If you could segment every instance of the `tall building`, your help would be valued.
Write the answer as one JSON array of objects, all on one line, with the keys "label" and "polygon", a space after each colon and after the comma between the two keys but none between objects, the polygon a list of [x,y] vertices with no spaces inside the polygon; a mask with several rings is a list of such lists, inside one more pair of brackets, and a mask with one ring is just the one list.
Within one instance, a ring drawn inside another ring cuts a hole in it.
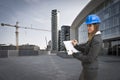
[{"label": "tall building", "polygon": [[61,42],[62,44],[61,37],[61,30],[59,30],[58,42],[58,51],[61,51]]},{"label": "tall building", "polygon": [[120,55],[120,0],[91,0],[78,15],[73,22],[71,27],[72,31],[71,35],[72,35],[71,39],[78,39],[78,41],[82,43],[86,42],[87,38],[86,35],[87,37],[87,29],[83,29],[86,27],[88,27],[84,24],[85,20],[85,17],[86,19],[87,15],[92,14],[96,14],[101,18],[100,31],[102,32],[103,46],[107,51],[108,49],[108,53],[106,54],[119,55]]},{"label": "tall building", "polygon": [[58,31],[59,17],[59,11],[56,10],[58,9],[56,9],[52,10],[52,12],[51,17],[52,15],[51,20],[51,26],[52,30],[51,28],[52,32],[52,39],[51,37],[52,41],[52,51],[58,51]]},{"label": "tall building", "polygon": [[65,25],[61,27],[61,39],[60,43],[61,41],[60,46],[60,51],[66,50],[65,49],[63,42],[63,41],[67,41],[70,40],[70,26],[67,26]]}]

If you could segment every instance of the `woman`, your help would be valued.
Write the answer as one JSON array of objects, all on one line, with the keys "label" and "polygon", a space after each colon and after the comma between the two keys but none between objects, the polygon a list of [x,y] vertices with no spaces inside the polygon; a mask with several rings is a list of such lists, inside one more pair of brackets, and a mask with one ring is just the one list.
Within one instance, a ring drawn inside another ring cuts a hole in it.
[{"label": "woman", "polygon": [[99,17],[97,15],[93,14],[92,15],[88,15],[87,19],[86,17],[86,22],[88,29],[88,39],[87,43],[80,45],[79,46],[77,40],[72,40],[72,43],[76,49],[80,51],[79,53],[73,53],[73,57],[74,57],[80,60],[82,64],[83,68],[82,72],[80,76],[80,79],[78,80],[97,80],[98,64],[98,55],[100,52],[102,45],[101,32],[99,30],[99,25],[101,21]]}]

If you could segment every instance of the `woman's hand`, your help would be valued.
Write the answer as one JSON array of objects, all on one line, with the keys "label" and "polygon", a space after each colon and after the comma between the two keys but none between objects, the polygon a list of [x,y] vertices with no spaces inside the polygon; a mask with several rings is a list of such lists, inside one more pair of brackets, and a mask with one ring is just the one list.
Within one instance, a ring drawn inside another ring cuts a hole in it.
[{"label": "woman's hand", "polygon": [[78,41],[76,40],[71,40],[71,41],[73,45],[74,46],[78,44]]}]

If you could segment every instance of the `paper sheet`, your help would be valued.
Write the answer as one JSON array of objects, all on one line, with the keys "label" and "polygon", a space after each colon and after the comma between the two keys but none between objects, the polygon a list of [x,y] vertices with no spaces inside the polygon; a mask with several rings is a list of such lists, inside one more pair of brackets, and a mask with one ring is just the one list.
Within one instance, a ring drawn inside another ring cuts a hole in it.
[{"label": "paper sheet", "polygon": [[75,46],[73,46],[71,41],[63,41],[63,42],[65,45],[65,47],[67,51],[68,55],[71,55],[75,52],[80,52],[78,50],[73,47]]}]

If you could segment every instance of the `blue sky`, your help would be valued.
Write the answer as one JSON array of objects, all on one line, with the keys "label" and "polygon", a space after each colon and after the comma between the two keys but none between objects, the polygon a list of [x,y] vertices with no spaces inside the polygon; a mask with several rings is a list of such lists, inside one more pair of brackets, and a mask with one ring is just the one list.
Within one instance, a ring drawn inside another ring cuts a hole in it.
[{"label": "blue sky", "polygon": [[[60,11],[60,17],[59,28],[63,25],[68,25],[70,26],[75,18],[79,13],[82,9],[90,0],[0,0],[0,23],[5,23],[15,25],[17,20],[19,22],[19,26],[24,27],[29,27],[36,28],[40,29],[51,30],[51,10],[56,9]],[[24,29],[19,28],[19,45],[26,44],[32,44],[40,46],[42,49],[46,47],[46,45],[45,36],[47,39],[47,41],[51,40],[51,32],[40,31]],[[0,44],[7,44],[7,45],[11,44],[15,45],[16,44],[15,37],[15,28],[11,27],[3,26],[5,27],[0,26]]]}]

